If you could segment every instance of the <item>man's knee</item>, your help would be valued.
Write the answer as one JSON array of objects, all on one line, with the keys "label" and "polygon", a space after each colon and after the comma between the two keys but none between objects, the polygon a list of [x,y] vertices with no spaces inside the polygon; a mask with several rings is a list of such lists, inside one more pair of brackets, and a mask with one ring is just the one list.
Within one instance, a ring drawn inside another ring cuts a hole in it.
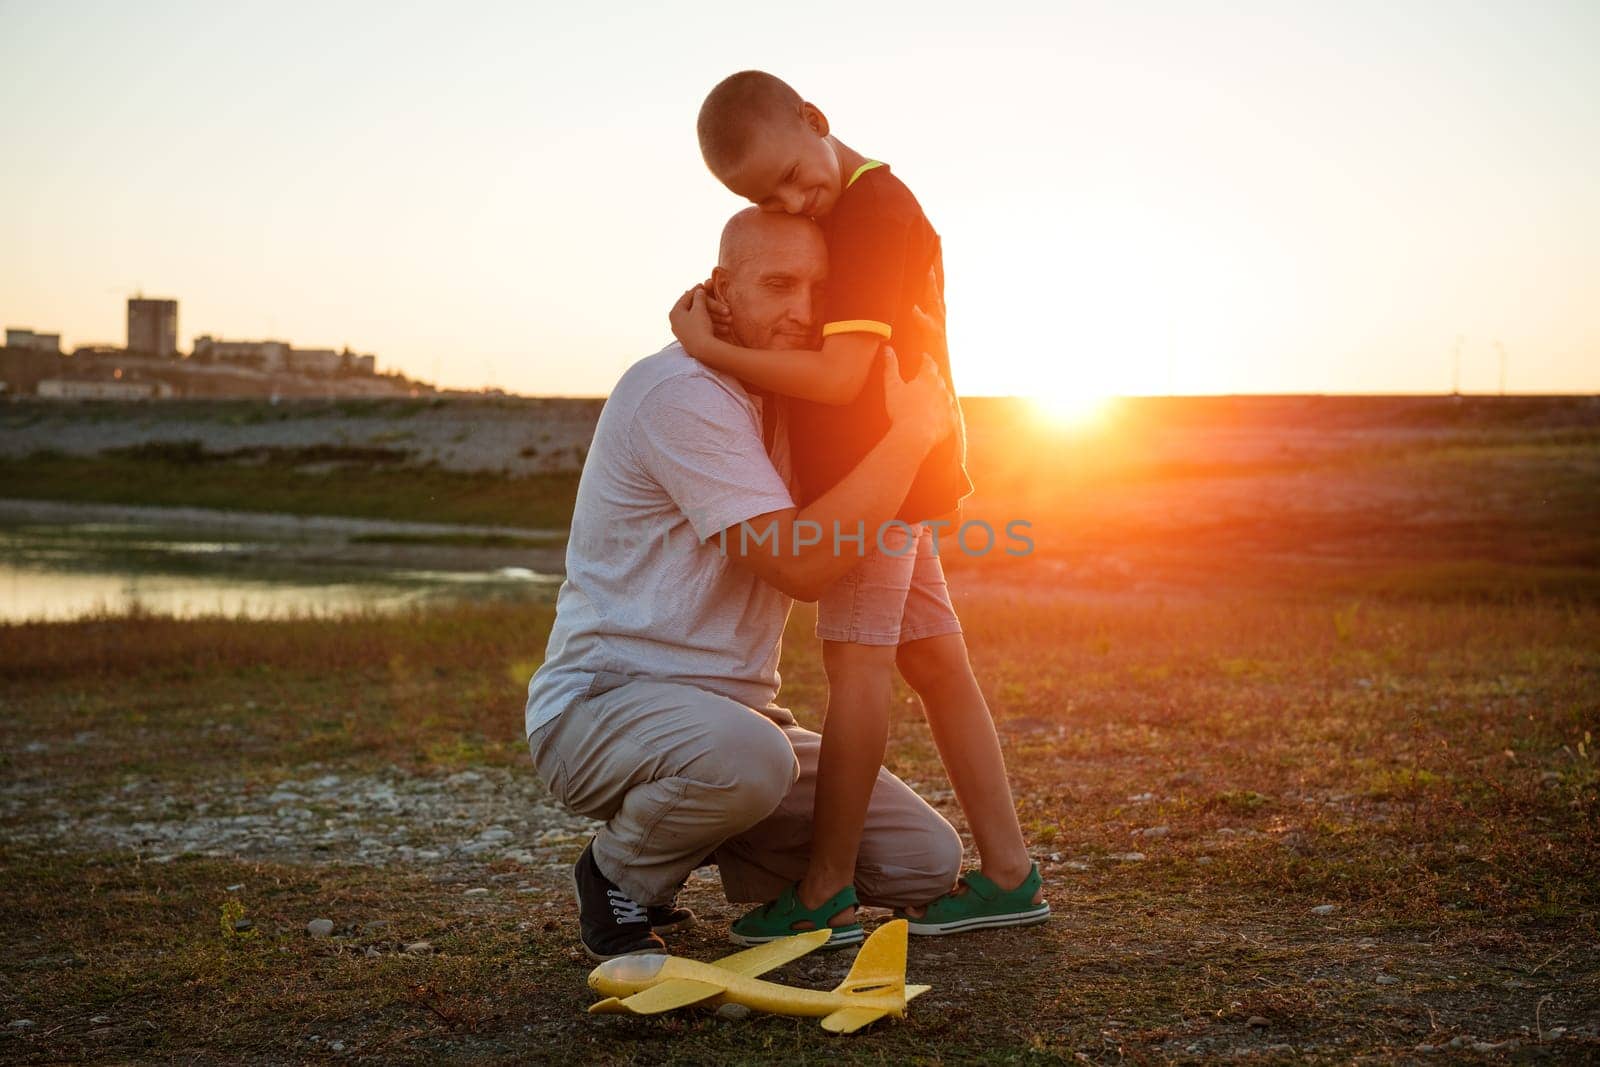
[{"label": "man's knee", "polygon": [[948,822],[940,818],[937,826],[932,828],[928,835],[928,848],[925,866],[926,886],[930,892],[929,899],[940,895],[953,887],[961,872],[964,849],[959,835]]},{"label": "man's knee", "polygon": [[752,825],[764,818],[777,808],[799,777],[800,769],[793,747],[781,729],[764,719],[756,718],[747,725],[730,732],[724,757],[731,772],[729,791],[729,813],[732,820]]},{"label": "man's knee", "polygon": [[864,855],[858,865],[857,874],[864,901],[874,905],[895,907],[923,905],[949,891],[955,884],[962,867],[963,847],[959,836],[950,824],[930,808],[916,831],[902,830],[885,839],[863,846],[870,856]]}]

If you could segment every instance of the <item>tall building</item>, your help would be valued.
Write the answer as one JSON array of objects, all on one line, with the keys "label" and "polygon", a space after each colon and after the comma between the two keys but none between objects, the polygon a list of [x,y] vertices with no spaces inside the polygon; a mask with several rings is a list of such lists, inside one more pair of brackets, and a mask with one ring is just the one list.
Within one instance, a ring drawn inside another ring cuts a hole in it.
[{"label": "tall building", "polygon": [[127,300],[127,350],[131,353],[169,357],[176,356],[177,332],[177,300],[135,298]]}]

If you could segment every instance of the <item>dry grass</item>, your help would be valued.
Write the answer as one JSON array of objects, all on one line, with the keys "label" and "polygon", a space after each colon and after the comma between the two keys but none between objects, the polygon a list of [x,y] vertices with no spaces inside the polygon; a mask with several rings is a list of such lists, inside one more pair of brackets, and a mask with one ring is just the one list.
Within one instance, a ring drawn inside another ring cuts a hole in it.
[{"label": "dry grass", "polygon": [[[1038,1058],[1185,1060],[1238,1051],[1340,1062],[1465,1036],[1570,1058],[1600,1048],[1538,1034],[1600,1020],[1600,956],[1596,950],[1598,834],[1596,609],[1575,604],[1277,599],[1200,590],[1182,596],[1086,598],[968,581],[958,590],[973,649],[1005,737],[1023,817],[1046,869],[1058,917],[1041,932],[983,935],[914,946],[913,971],[935,987],[904,1023],[839,1042],[809,1023],[767,1018],[737,1024],[691,1014],[653,1022],[591,1020],[560,870],[532,871],[553,892],[463,902],[461,888],[513,869],[445,873],[191,857],[166,864],[72,848],[3,850],[5,1014],[40,1026],[0,1037],[8,1059],[318,1059],[336,1039],[355,1058],[638,1062],[727,1060],[1020,1061]],[[489,764],[521,765],[519,690],[549,617],[486,605],[404,618],[275,622],[115,620],[10,629],[4,643],[6,777],[50,785],[65,810],[133,775],[162,778],[176,794],[222,779],[251,789],[310,762],[351,771],[397,763],[427,774]],[[897,715],[892,765],[937,797],[947,788],[914,705]],[[793,621],[785,671],[797,709],[817,708],[823,680],[802,610]],[[680,948],[710,958],[732,910],[698,880],[690,895],[707,920]],[[258,936],[231,937],[219,927],[220,908],[237,898]],[[313,942],[300,931],[307,914],[339,915],[341,937]],[[844,961],[826,960],[791,970],[792,981],[828,982]],[[438,954],[414,959],[395,946],[426,937]],[[60,743],[84,729],[98,736],[88,749]]]}]

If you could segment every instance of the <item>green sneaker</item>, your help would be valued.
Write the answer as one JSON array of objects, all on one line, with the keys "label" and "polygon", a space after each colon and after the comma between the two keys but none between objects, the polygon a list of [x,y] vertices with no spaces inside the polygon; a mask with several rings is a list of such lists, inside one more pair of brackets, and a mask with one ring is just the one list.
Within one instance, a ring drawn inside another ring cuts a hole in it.
[{"label": "green sneaker", "polygon": [[898,908],[895,915],[908,921],[909,933],[926,936],[950,934],[988,928],[1032,925],[1045,922],[1051,913],[1047,901],[1035,905],[1033,898],[1043,884],[1036,863],[1018,888],[1008,891],[1003,890],[977,870],[961,875],[959,888],[943,895],[931,903],[921,917],[913,917]]},{"label": "green sneaker", "polygon": [[[763,944],[804,932],[808,929],[820,929],[828,926],[828,920],[847,908],[856,907],[858,903],[853,886],[847,886],[815,909],[805,910],[798,897],[796,885],[790,885],[772,902],[758,906],[736,920],[730,928],[730,939],[737,944],[751,946]],[[864,938],[863,928],[858,921],[845,925],[831,928],[831,936],[824,948],[836,948],[860,943]],[[812,925],[804,930],[795,924],[808,921]]]}]

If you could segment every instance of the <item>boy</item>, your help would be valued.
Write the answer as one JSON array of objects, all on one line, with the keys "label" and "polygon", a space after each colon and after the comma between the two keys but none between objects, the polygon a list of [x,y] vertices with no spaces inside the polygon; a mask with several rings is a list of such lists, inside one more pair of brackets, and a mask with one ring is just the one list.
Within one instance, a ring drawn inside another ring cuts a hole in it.
[{"label": "boy", "polygon": [[[832,926],[834,944],[861,940],[853,882],[863,819],[886,748],[892,673],[897,666],[924,703],[931,730],[980,852],[981,870],[967,873],[952,891],[908,915],[911,932],[925,935],[1043,922],[1050,913],[1018,824],[992,719],[973,675],[927,522],[954,512],[971,487],[963,468],[960,443],[953,438],[927,457],[897,516],[905,525],[865,532],[865,558],[818,600],[817,635],[822,639],[829,692],[819,764],[810,863],[803,880],[735,922],[730,935],[737,944],[759,944],[806,929]],[[790,447],[803,498],[815,498],[843,478],[886,431],[881,375],[873,374],[882,342],[893,339],[907,375],[929,357],[950,381],[943,335],[943,274],[939,239],[908,189],[882,165],[832,138],[825,116],[784,82],[765,72],[744,71],[719,82],[703,103],[697,125],[702,154],[714,177],[764,210],[812,216],[824,230],[831,262],[820,351],[745,349],[716,337],[708,295],[693,290],[672,310],[672,329],[689,354],[756,387],[792,397]]]}]

